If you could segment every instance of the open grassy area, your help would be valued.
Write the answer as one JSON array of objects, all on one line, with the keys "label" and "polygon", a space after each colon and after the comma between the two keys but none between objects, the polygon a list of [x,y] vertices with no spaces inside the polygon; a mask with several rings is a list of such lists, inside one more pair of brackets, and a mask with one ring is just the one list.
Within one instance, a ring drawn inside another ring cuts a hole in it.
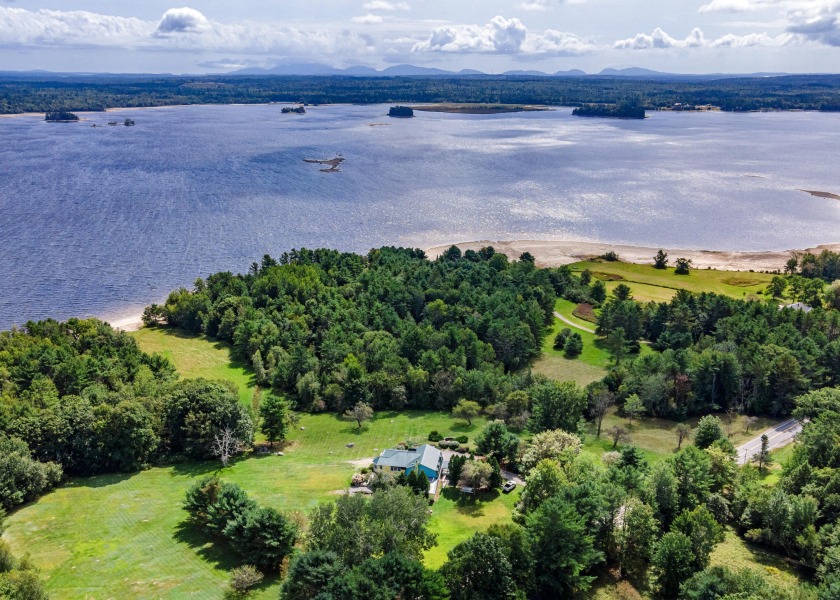
[{"label": "open grassy area", "polygon": [[[713,292],[736,298],[743,298],[764,290],[774,275],[765,273],[725,271],[702,269],[691,269],[689,275],[676,275],[673,268],[659,270],[650,265],[642,265],[631,263],[593,260],[575,263],[571,267],[577,271],[588,269],[605,281],[609,290],[613,289],[620,283],[626,283],[633,291],[634,297],[641,301],[649,300],[668,301],[678,288],[694,292]],[[670,257],[674,260],[678,257]]]},{"label": "open grassy area", "polygon": [[779,555],[749,543],[736,535],[734,531],[727,529],[723,542],[717,545],[711,555],[711,566],[717,565],[726,566],[734,570],[746,568],[754,569],[760,572],[771,581],[790,591],[795,591],[803,584],[799,573],[795,567],[786,561]]},{"label": "open grassy area", "polygon": [[177,330],[165,328],[144,328],[129,334],[136,339],[144,353],[161,353],[172,361],[183,378],[221,379],[233,382],[239,390],[241,401],[249,405],[253,402],[254,387],[253,376],[244,364],[235,359],[230,346],[224,342],[190,334]]},{"label": "open grassy area", "polygon": [[[6,537],[17,553],[29,552],[41,570],[52,596],[59,598],[221,598],[230,568],[234,566],[229,551],[182,524],[186,514],[180,507],[185,492],[198,477],[217,471],[217,462],[153,468],[133,475],[113,475],[76,479],[11,515]],[[223,478],[240,484],[258,502],[281,509],[307,512],[319,502],[335,497],[332,493],[345,487],[356,468],[351,461],[362,461],[403,440],[424,441],[430,431],[469,436],[471,443],[487,421],[475,418],[471,426],[444,413],[409,411],[398,413],[380,413],[361,429],[333,415],[302,415],[281,457],[273,455],[240,459],[221,472]],[[448,491],[434,507],[430,529],[439,535],[439,546],[431,550],[426,559],[432,567],[442,564],[449,549],[478,531],[509,518],[518,490],[509,495],[494,495],[463,503]],[[256,598],[277,598],[277,582],[270,580]]]},{"label": "open grassy area", "polygon": [[[606,374],[613,361],[612,356],[595,334],[574,327],[556,318],[551,329],[543,344],[542,355],[533,365],[533,371],[544,375],[552,379],[563,381],[571,380],[583,385],[602,379]],[[565,327],[581,335],[584,345],[582,354],[575,358],[566,358],[562,350],[553,349],[554,337]],[[577,304],[563,299],[558,299],[555,305],[555,310],[574,323],[593,331],[597,326],[572,315]],[[643,345],[641,349],[642,354],[653,351],[648,347]],[[636,355],[630,355],[627,360],[632,360]]]},{"label": "open grassy area", "polygon": [[[600,438],[596,438],[596,428],[594,423],[588,423],[584,445],[584,450],[599,455],[612,450],[612,440],[606,431],[617,424],[629,428],[632,444],[643,450],[649,462],[656,462],[668,457],[676,450],[677,442],[676,432],[677,422],[653,417],[643,417],[634,419],[631,427],[627,418],[619,415],[616,407],[612,407],[604,419]],[[729,424],[726,417],[722,416],[724,428],[733,444],[737,446],[757,436],[762,431],[779,423],[779,421],[762,417],[752,426],[749,433],[745,433],[746,416],[740,415]],[[699,417],[694,417],[686,421],[692,428],[696,427]],[[683,446],[690,442],[683,441]],[[785,448],[778,452],[785,452]]]}]

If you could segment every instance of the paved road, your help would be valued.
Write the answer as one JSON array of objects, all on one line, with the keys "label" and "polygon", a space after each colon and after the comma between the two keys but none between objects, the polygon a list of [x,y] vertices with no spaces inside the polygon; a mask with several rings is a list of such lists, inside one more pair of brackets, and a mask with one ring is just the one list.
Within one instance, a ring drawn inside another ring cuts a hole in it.
[{"label": "paved road", "polygon": [[761,448],[761,435],[768,435],[770,450],[780,448],[792,442],[797,434],[802,430],[802,426],[800,422],[794,419],[791,419],[782,423],[771,429],[765,431],[757,437],[742,445],[736,448],[737,454],[737,460],[739,465],[747,464],[752,458]]},{"label": "paved road", "polygon": [[595,330],[584,327],[572,321],[564,316],[558,312],[554,311],[554,316],[570,326],[581,330],[590,333],[595,334]]}]

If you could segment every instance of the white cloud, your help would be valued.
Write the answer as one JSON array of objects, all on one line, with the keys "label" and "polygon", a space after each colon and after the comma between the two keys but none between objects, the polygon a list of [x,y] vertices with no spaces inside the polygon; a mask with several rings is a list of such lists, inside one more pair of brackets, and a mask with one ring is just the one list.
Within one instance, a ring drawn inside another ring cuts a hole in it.
[{"label": "white cloud", "polygon": [[775,7],[779,5],[779,0],[714,0],[701,6],[698,11],[702,13],[707,12],[753,12]]},{"label": "white cloud", "polygon": [[354,32],[346,30],[329,30],[309,31],[277,24],[248,22],[233,24],[225,24],[212,21],[196,10],[185,8],[167,10],[158,22],[78,11],[31,10],[0,7],[0,44],[37,47],[52,46],[105,46],[137,49],[215,51],[228,53],[316,56],[339,55],[343,57],[369,55],[373,51],[370,40]]},{"label": "white cloud", "polygon": [[169,9],[165,12],[158,25],[156,32],[159,36],[174,33],[194,32],[199,33],[209,31],[211,28],[209,21],[202,13],[192,8],[185,7]]},{"label": "white cloud", "polygon": [[130,45],[141,39],[151,36],[156,28],[156,24],[138,19],[104,15],[83,11],[61,11],[45,10],[32,11],[22,8],[0,7],[0,44],[21,45],[110,45],[117,46]]},{"label": "white cloud", "polygon": [[550,0],[532,0],[530,1],[524,2],[518,5],[519,8],[526,11],[543,11],[548,10],[550,4]]},{"label": "white cloud", "polygon": [[405,2],[392,2],[384,0],[372,0],[372,1],[365,3],[362,8],[367,11],[387,11],[410,10],[410,6]]},{"label": "white cloud", "polygon": [[383,22],[383,17],[377,15],[371,14],[367,14],[367,15],[352,17],[351,22],[359,24],[378,24]]},{"label": "white cloud", "polygon": [[705,45],[705,41],[703,33],[700,29],[696,28],[684,39],[678,39],[674,38],[658,27],[650,34],[639,33],[632,38],[616,41],[614,47],[618,49],[631,49],[636,50],[699,47]]},{"label": "white cloud", "polygon": [[639,33],[635,37],[616,41],[613,48],[637,50],[695,48],[738,48],[758,46],[783,46],[795,41],[795,37],[789,34],[782,34],[773,38],[765,33],[755,33],[743,35],[728,34],[713,40],[706,40],[702,31],[696,27],[685,39],[678,39],[671,36],[660,28],[656,28],[652,34]]},{"label": "white cloud", "polygon": [[802,2],[789,9],[786,15],[788,21],[787,32],[797,35],[806,40],[818,42],[831,46],[840,46],[840,0],[816,0],[808,2]]},{"label": "white cloud", "polygon": [[593,45],[575,35],[554,30],[547,30],[541,34],[531,34],[519,19],[497,16],[485,25],[466,25],[446,26],[435,29],[427,39],[414,45],[412,52],[472,53],[491,53],[521,55],[568,55],[579,54],[593,48]]}]

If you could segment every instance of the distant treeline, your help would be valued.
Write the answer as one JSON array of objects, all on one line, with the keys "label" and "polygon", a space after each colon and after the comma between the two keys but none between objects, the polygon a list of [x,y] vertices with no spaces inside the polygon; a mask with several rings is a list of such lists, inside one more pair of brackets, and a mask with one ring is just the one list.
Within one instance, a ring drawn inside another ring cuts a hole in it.
[{"label": "distant treeline", "polygon": [[737,78],[713,80],[582,77],[416,77],[374,78],[309,76],[263,77],[226,76],[212,77],[75,77],[49,78],[0,77],[0,113],[44,112],[49,111],[94,111],[117,107],[149,107],[176,104],[222,104],[235,103],[304,102],[310,104],[337,103],[430,103],[441,102],[507,104],[538,104],[578,106],[603,103],[614,104],[630,98],[638,98],[645,109],[666,108],[678,103],[693,105],[716,105],[727,111],[746,111],[771,109],[840,110],[840,75],[796,75],[766,78]]},{"label": "distant treeline", "polygon": [[626,103],[620,103],[616,105],[588,104],[574,109],[573,113],[575,116],[590,117],[609,117],[620,118],[645,119],[645,109],[637,105]]}]

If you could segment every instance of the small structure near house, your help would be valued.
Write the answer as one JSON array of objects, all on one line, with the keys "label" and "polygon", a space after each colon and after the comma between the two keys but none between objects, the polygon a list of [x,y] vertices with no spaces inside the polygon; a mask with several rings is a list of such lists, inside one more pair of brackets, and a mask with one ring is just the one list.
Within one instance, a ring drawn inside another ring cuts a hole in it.
[{"label": "small structure near house", "polygon": [[784,308],[803,311],[803,312],[808,313],[814,309],[811,306],[801,302],[796,302],[791,304],[785,305]]},{"label": "small structure near house", "polygon": [[435,482],[440,476],[443,465],[443,454],[436,448],[428,444],[424,444],[414,449],[386,449],[377,457],[373,460],[374,470],[378,472],[387,471],[398,473],[407,473],[418,468],[425,473],[430,482]]}]

